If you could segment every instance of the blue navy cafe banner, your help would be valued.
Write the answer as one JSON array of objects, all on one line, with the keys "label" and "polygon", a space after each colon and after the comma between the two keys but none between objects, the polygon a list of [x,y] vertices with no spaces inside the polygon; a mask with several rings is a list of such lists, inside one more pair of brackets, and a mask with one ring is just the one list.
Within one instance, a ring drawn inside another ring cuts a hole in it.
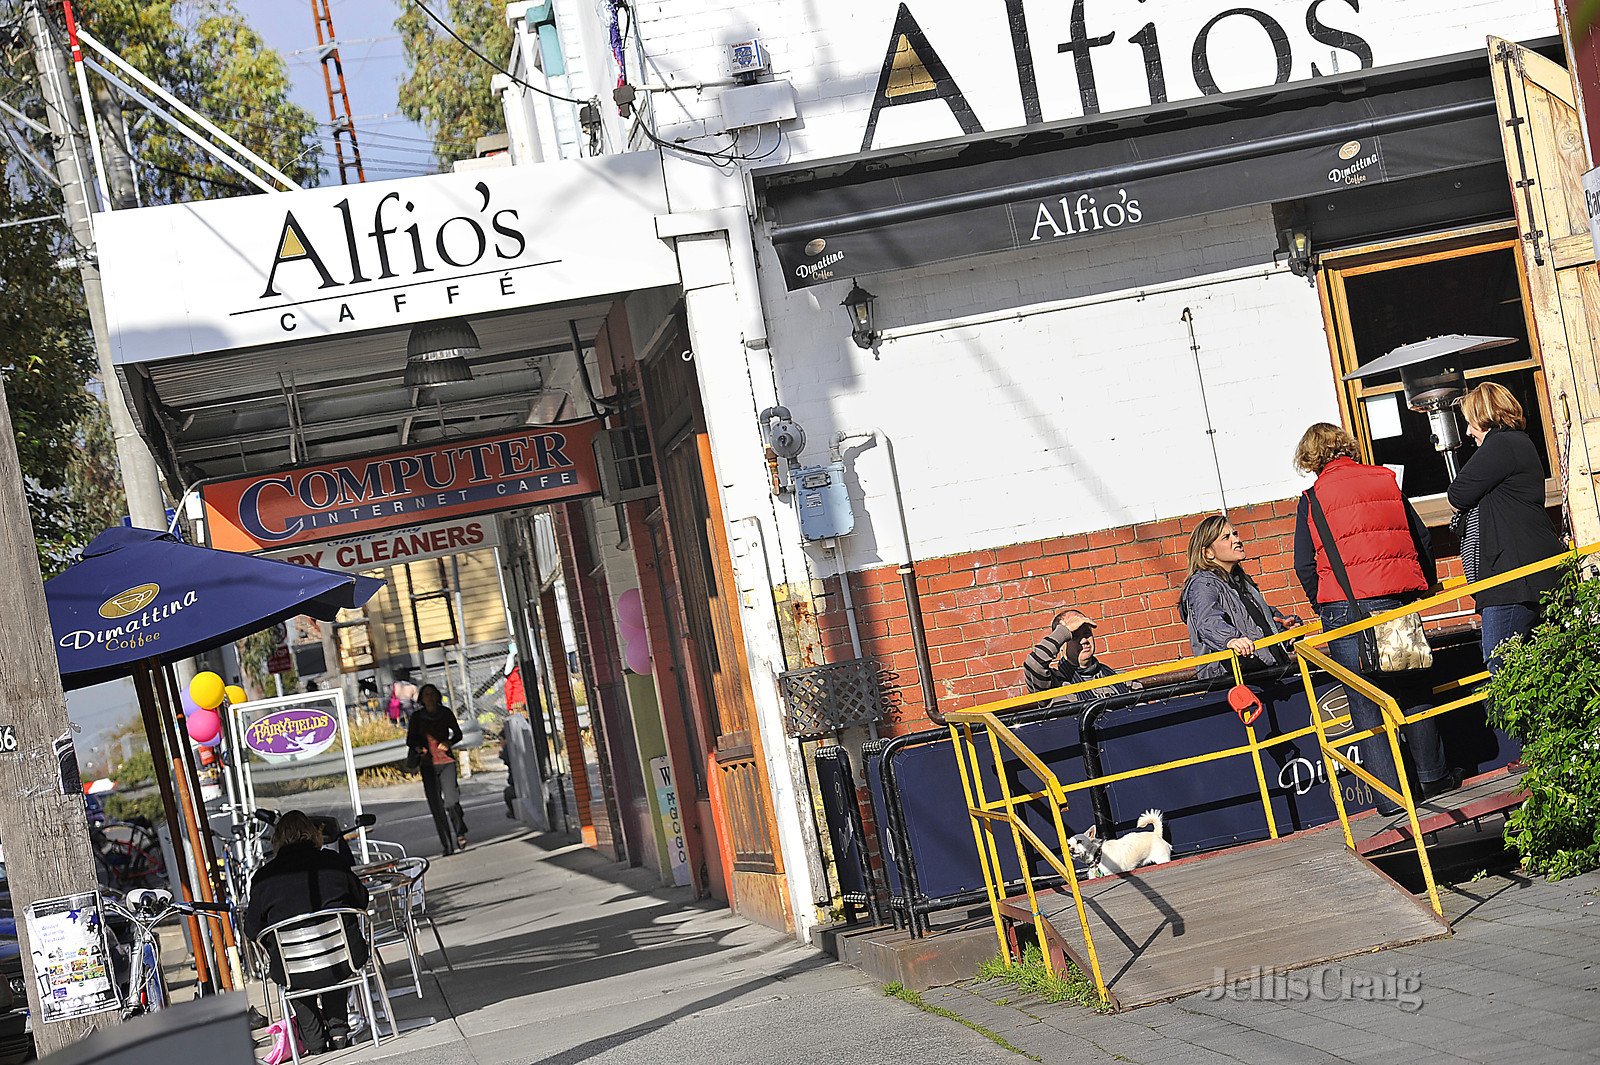
[{"label": "blue navy cafe banner", "polygon": [[243,553],[273,550],[450,518],[525,507],[594,495],[600,491],[592,443],[600,423],[593,419],[559,426],[531,427],[508,433],[447,441],[341,461],[261,473],[201,485],[210,546]]}]

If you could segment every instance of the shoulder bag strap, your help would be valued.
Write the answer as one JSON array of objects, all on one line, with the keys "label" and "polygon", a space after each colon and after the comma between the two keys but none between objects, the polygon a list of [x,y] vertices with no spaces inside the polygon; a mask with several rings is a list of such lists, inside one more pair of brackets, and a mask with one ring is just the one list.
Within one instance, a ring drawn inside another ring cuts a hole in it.
[{"label": "shoulder bag strap", "polygon": [[1306,493],[1312,518],[1315,523],[1330,566],[1356,617],[1365,617],[1366,613],[1361,607],[1355,596],[1339,551],[1320,503],[1315,494],[1314,489],[1307,489]]}]

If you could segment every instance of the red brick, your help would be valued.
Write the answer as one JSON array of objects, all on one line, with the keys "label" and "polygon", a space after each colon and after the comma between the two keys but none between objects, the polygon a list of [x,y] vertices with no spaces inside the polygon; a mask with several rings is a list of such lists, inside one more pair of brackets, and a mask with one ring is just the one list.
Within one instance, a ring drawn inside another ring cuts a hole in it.
[{"label": "red brick", "polygon": [[1131,528],[1125,526],[1115,528],[1091,531],[1087,534],[1089,547],[1094,548],[1113,547],[1117,545],[1131,543],[1133,539],[1133,532]]},{"label": "red brick", "polygon": [[1091,586],[1096,583],[1096,576],[1092,570],[1083,569],[1054,574],[1046,578],[1048,590],[1052,592],[1067,592]]},{"label": "red brick", "polygon": [[[1018,563],[1007,566],[991,567],[977,571],[976,575],[978,587],[974,590],[958,592],[957,596],[964,606],[996,601],[1004,595],[1001,584],[1021,577],[1021,567]],[[1013,571],[1008,573],[1002,573],[1006,570]]]},{"label": "red brick", "polygon": [[1043,553],[1042,543],[1037,542],[1029,543],[1015,544],[996,550],[996,561],[1001,564],[1024,561],[1039,558]]},{"label": "red brick", "polygon": [[1076,568],[1085,568],[1096,567],[1115,563],[1116,557],[1114,547],[1108,546],[1103,546],[1075,553],[1072,558],[1072,565]]},{"label": "red brick", "polygon": [[967,570],[929,578],[927,583],[928,589],[933,592],[950,591],[975,587],[976,582],[973,571]]},{"label": "red brick", "polygon": [[1137,541],[1119,546],[1115,549],[1117,560],[1121,562],[1157,558],[1162,554],[1159,545],[1146,541]]},{"label": "red brick", "polygon": [[1144,576],[1144,568],[1136,563],[1116,563],[1098,566],[1094,572],[1097,581],[1104,584],[1124,581],[1138,578]]},{"label": "red brick", "polygon": [[950,572],[950,557],[941,557],[916,562],[915,567],[918,576],[932,576],[944,574]]},{"label": "red brick", "polygon": [[970,607],[938,612],[926,617],[926,626],[930,629],[937,629],[958,628],[965,625],[981,621],[981,609],[974,607]]},{"label": "red brick", "polygon": [[1135,594],[1149,593],[1169,590],[1172,584],[1171,580],[1165,576],[1151,575],[1123,581],[1121,587],[1123,593],[1128,595]]},{"label": "red brick", "polygon": [[997,619],[985,621],[980,621],[962,626],[961,631],[963,638],[968,641],[983,640],[1002,635],[1009,635],[1010,630],[1006,623]]},{"label": "red brick", "polygon": [[1032,576],[1045,576],[1069,571],[1072,567],[1072,560],[1067,555],[1052,555],[1031,560],[1020,565],[1022,573]]},{"label": "red brick", "polygon": [[1040,542],[1043,554],[1047,556],[1062,555],[1084,550],[1089,547],[1088,534],[1080,533],[1059,537],[1050,538]]},{"label": "red brick", "polygon": [[968,671],[966,659],[954,661],[947,661],[934,664],[931,671],[935,681],[942,681],[966,676]]}]

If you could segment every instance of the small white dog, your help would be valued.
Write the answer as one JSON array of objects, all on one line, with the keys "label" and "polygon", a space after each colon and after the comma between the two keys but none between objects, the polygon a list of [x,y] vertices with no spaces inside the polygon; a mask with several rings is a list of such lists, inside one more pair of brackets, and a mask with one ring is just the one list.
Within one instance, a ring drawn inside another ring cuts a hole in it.
[{"label": "small white dog", "polygon": [[1091,867],[1090,876],[1103,876],[1129,871],[1148,864],[1163,864],[1171,861],[1171,845],[1163,836],[1163,814],[1157,810],[1148,810],[1138,819],[1137,830],[1115,839],[1101,840],[1093,826],[1087,832],[1070,837],[1069,845],[1073,858]]}]

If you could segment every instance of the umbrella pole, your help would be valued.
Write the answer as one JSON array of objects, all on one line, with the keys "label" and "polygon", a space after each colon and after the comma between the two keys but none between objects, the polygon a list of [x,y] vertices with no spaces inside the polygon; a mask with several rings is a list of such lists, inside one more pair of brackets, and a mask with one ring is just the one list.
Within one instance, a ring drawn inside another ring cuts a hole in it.
[{"label": "umbrella pole", "polygon": [[[176,873],[178,889],[184,901],[193,902],[196,897],[191,881],[189,853],[181,823],[172,770],[173,763],[167,756],[170,740],[158,703],[152,672],[160,667],[151,662],[137,664],[132,674],[149,745],[151,749],[154,772],[165,811],[168,829],[178,859]],[[197,978],[202,986],[209,983],[204,947],[203,930],[200,919],[190,914],[187,919],[196,962]]]},{"label": "umbrella pole", "polygon": [[[196,859],[202,870],[197,885],[202,902],[215,903],[217,899],[212,878],[217,865],[211,843],[209,819],[204,817],[196,762],[177,708],[179,704],[176,681],[171,666],[167,664],[162,671],[173,712],[169,722],[176,733],[177,749],[182,760],[183,772],[182,788],[186,791],[185,814],[190,835],[195,847]],[[231,920],[215,923],[207,922],[208,939],[216,952],[215,929],[220,924],[223,946],[214,959],[222,991],[235,990],[229,966],[223,959],[237,956],[237,944],[233,941]]]}]

